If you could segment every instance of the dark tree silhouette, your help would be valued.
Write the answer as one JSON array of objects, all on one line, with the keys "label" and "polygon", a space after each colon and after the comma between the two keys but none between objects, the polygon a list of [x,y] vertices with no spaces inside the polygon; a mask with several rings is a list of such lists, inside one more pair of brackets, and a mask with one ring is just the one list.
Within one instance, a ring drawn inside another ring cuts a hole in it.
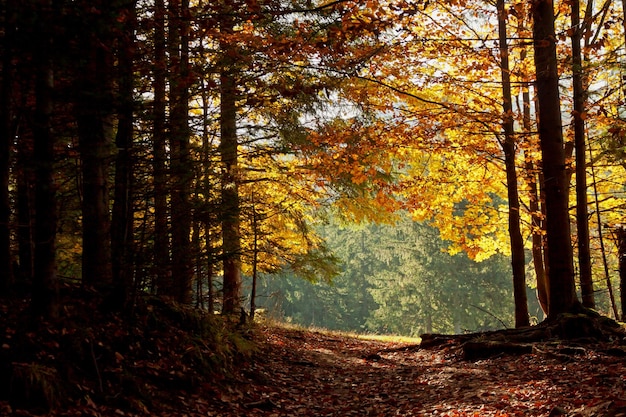
[{"label": "dark tree silhouette", "polygon": [[548,319],[573,309],[578,303],[575,287],[572,249],[570,231],[568,197],[568,186],[563,139],[558,78],[553,2],[549,0],[539,0],[533,3],[532,15],[533,19],[534,57],[536,72],[536,92],[539,111],[539,135],[543,165],[543,188],[545,192],[547,242],[548,246],[547,261],[549,272],[549,308]]}]

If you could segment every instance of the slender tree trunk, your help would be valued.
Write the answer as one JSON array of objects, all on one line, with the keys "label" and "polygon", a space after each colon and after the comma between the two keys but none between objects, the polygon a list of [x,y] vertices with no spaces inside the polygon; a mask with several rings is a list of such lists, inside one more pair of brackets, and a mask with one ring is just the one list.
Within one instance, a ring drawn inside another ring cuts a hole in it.
[{"label": "slender tree trunk", "polygon": [[[600,251],[602,255],[604,270],[604,274],[610,302],[615,319],[620,319],[620,315],[618,313],[613,290],[606,253],[604,242],[602,222],[601,219],[601,213],[598,196],[597,184],[594,166],[590,165],[593,189],[596,217],[597,230],[598,234],[598,239],[600,246]],[[592,148],[588,143],[590,159],[592,155]],[[622,298],[622,309],[624,309],[624,302]],[[620,278],[622,277],[621,272],[621,262],[620,265]],[[622,292],[626,288],[622,286]],[[623,320],[624,316],[622,315],[621,319]],[[620,261],[622,261],[620,253]]]},{"label": "slender tree trunk", "polygon": [[166,142],[166,71],[165,8],[163,0],[155,0],[155,6],[154,13],[155,25],[153,85],[154,93],[153,116],[153,142],[154,202],[155,206],[154,211],[155,225],[154,254],[156,270],[157,292],[161,295],[172,295],[173,285],[171,273],[170,252],[170,241],[168,227],[168,182],[166,166],[167,157]]},{"label": "slender tree trunk", "polygon": [[623,225],[616,226],[614,231],[618,250],[619,267],[620,289],[621,313],[622,314],[618,317],[616,313],[616,319],[624,321],[626,317],[626,227]]},{"label": "slender tree trunk", "polygon": [[[544,230],[543,220],[543,215],[541,211],[541,200],[538,188],[538,170],[531,155],[525,154],[525,163],[526,179],[529,196],[529,208],[531,219],[531,226],[532,246],[531,250],[536,279],[537,291],[537,298],[544,315],[547,316],[549,295],[545,266],[543,230]],[[528,141],[533,140],[534,136],[531,136],[532,129],[531,116],[531,102],[530,87],[529,83],[525,83],[522,95],[522,121],[524,134]],[[519,19],[518,28],[518,33],[525,33],[525,26],[522,19]],[[520,61],[524,62],[527,57],[526,47],[520,51]]]},{"label": "slender tree trunk", "polygon": [[553,318],[560,314],[571,310],[578,302],[575,291],[573,260],[570,231],[567,181],[560,106],[553,3],[551,0],[537,0],[533,5],[532,15],[533,19],[533,38],[535,55],[536,85],[539,113],[539,136],[542,155],[542,168],[544,179],[546,214],[546,228],[548,247],[547,262],[549,269],[549,287],[550,293],[548,318]]},{"label": "slender tree trunk", "polygon": [[582,30],[580,20],[580,0],[571,0],[571,15],[572,33],[571,37],[572,47],[573,101],[573,115],[576,169],[576,202],[578,256],[582,304],[590,309],[595,307],[591,265],[591,257],[589,245],[590,238],[589,233],[587,195],[586,149],[584,113],[585,113],[586,94],[584,86],[581,48]]},{"label": "slender tree trunk", "polygon": [[193,275],[192,261],[190,252],[191,212],[190,196],[192,176],[189,151],[190,131],[188,124],[189,104],[189,39],[188,35],[189,25],[187,17],[189,12],[188,0],[171,0],[170,5],[170,29],[169,33],[170,51],[170,95],[171,101],[170,126],[172,192],[171,196],[172,236],[172,264],[174,279],[174,296],[177,301],[187,304],[191,303]]},{"label": "slender tree trunk", "polygon": [[211,227],[210,223],[205,226],[205,246],[207,254],[206,262],[207,278],[207,296],[208,300],[207,307],[208,311],[213,315],[215,311],[215,292],[213,284],[213,278],[215,266],[214,251],[212,239]]},{"label": "slender tree trunk", "polygon": [[14,83],[13,47],[15,40],[15,25],[16,15],[13,1],[2,1],[2,9],[4,28],[2,42],[2,80],[0,86],[0,293],[6,292],[13,281],[11,248],[10,221],[11,209],[9,193],[10,152],[13,135],[12,122],[13,113],[11,103],[13,83]]},{"label": "slender tree trunk", "polygon": [[249,316],[251,320],[254,320],[256,311],[256,298],[257,292],[258,270],[258,261],[259,249],[258,245],[259,235],[259,226],[258,217],[259,215],[256,208],[254,198],[254,192],[252,195],[252,211],[253,221],[252,223],[253,239],[252,280],[250,308]]},{"label": "slender tree trunk", "polygon": [[[220,143],[219,148],[222,165],[222,229],[223,251],[223,304],[222,309],[224,314],[232,314],[238,312],[241,307],[241,248],[240,225],[240,205],[238,188],[239,184],[238,171],[238,141],[236,129],[237,107],[236,103],[237,93],[237,88],[234,71],[234,63],[228,52],[233,46],[227,42],[222,42],[222,65],[220,76]],[[234,25],[232,16],[225,12],[220,31],[225,35],[231,33]]]},{"label": "slender tree trunk", "polygon": [[514,134],[514,123],[512,109],[512,101],[510,77],[506,14],[504,0],[497,0],[497,5],[499,28],[499,36],[503,101],[503,118],[504,140],[501,144],[504,152],[506,170],[508,202],[509,209],[508,214],[508,223],[511,248],[513,279],[515,312],[515,319],[516,327],[530,326],[526,290],[524,244],[520,227],[520,209],[516,168],[516,146]]},{"label": "slender tree trunk", "polygon": [[80,51],[83,55],[82,60],[78,67],[75,110],[78,128],[83,181],[82,225],[83,231],[82,279],[85,286],[108,286],[112,279],[110,235],[109,197],[108,176],[112,144],[112,121],[113,107],[111,78],[113,59],[111,51],[111,37],[108,33],[111,15],[109,0],[89,1],[83,9],[90,11],[80,17],[84,19],[85,30],[75,35],[79,38]]},{"label": "slender tree trunk", "polygon": [[194,219],[192,229],[191,246],[194,256],[196,289],[195,299],[196,297],[195,308],[204,309],[204,302],[203,297],[204,297],[202,285],[202,272],[203,268],[202,262],[200,238],[201,222],[198,220],[196,211],[194,214]]},{"label": "slender tree trunk", "polygon": [[[201,175],[202,181],[197,183],[202,185],[203,192],[207,195],[211,195],[212,187],[211,177],[212,173],[211,159],[212,147],[210,136],[210,109],[209,88],[208,84],[203,81],[201,90],[203,117],[202,134]],[[207,307],[208,311],[212,314],[216,311],[214,303],[215,299],[213,284],[214,258],[214,251],[212,238],[213,234],[211,230],[214,225],[214,218],[209,210],[202,210],[199,219],[198,227],[200,227],[200,223],[204,223],[204,244],[205,250],[206,268],[198,267],[198,271],[206,270],[207,296],[208,300]],[[200,275],[198,275],[199,288],[202,288],[203,282]],[[204,54],[203,49],[199,53]]]},{"label": "slender tree trunk", "polygon": [[115,176],[113,212],[111,230],[112,269],[114,290],[114,302],[117,308],[124,309],[127,305],[130,298],[133,278],[132,271],[133,215],[131,194],[133,165],[132,160],[134,107],[133,89],[134,30],[136,25],[135,0],[120,0],[118,5],[120,12],[118,20],[122,28],[117,40],[118,58],[118,126],[116,138],[117,154],[115,164]]},{"label": "slender tree trunk", "polygon": [[33,263],[34,243],[33,233],[34,225],[34,208],[35,204],[34,195],[34,186],[36,183],[35,173],[33,167],[33,148],[32,137],[28,136],[20,135],[18,143],[18,152],[15,177],[16,177],[16,187],[17,229],[16,233],[18,249],[19,269],[18,278],[24,282],[31,282],[34,272],[34,261]]},{"label": "slender tree trunk", "polygon": [[543,248],[544,244],[544,240],[542,234],[543,228],[539,195],[537,188],[537,175],[534,173],[535,169],[533,162],[528,162],[526,169],[530,172],[529,176],[533,175],[528,184],[530,199],[529,209],[531,213],[532,241],[532,247],[531,251],[537,284],[537,298],[544,315],[548,316],[549,291],[545,267],[544,252]]},{"label": "slender tree trunk", "polygon": [[57,217],[56,195],[53,171],[54,159],[54,139],[51,133],[51,116],[53,104],[52,98],[53,86],[53,76],[51,51],[52,47],[52,30],[49,23],[54,21],[52,0],[43,0],[39,2],[37,27],[34,45],[35,61],[35,116],[33,133],[34,141],[34,164],[36,171],[36,202],[34,272],[32,294],[32,309],[35,314],[54,318],[58,316],[58,287],[56,267],[56,239]]}]

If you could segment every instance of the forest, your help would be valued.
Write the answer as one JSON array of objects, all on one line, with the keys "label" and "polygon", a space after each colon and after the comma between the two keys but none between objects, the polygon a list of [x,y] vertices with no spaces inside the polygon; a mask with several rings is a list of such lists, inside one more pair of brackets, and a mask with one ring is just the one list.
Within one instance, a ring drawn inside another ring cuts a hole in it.
[{"label": "forest", "polygon": [[[83,360],[94,362],[101,390],[103,385],[92,336],[84,336],[84,315],[113,317],[130,325],[152,322],[157,311],[193,324],[197,313],[214,323],[250,323],[257,315],[301,325],[380,334],[456,334],[528,327],[582,312],[624,321],[626,313],[626,223],[625,219],[626,139],[626,4],[616,0],[450,0],[32,0],[0,0],[0,319],[8,329],[1,344],[0,369],[13,369],[15,339],[66,335],[71,321]],[[239,352],[245,343],[236,336],[214,342]],[[22,323],[28,332],[17,338]]]}]

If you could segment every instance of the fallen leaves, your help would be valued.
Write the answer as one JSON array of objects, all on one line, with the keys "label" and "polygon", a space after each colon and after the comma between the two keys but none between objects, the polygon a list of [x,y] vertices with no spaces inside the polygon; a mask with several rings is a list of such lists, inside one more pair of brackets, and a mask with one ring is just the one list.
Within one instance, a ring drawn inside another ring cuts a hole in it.
[{"label": "fallen leaves", "polygon": [[[566,410],[568,416],[584,417],[612,415],[605,410],[620,406],[626,386],[621,375],[626,373],[624,360],[587,348],[562,346],[536,353],[487,359],[472,362],[460,360],[458,346],[450,345],[436,351],[414,349],[407,345],[373,342],[316,333],[272,328],[261,333],[262,350],[259,357],[247,371],[247,377],[238,382],[246,386],[244,403],[264,405],[246,410],[249,416],[298,415],[342,416],[493,416],[548,416],[556,410]],[[233,402],[230,415],[235,415],[241,407]]]},{"label": "fallen leaves", "polygon": [[[360,339],[333,333],[295,330],[278,327],[256,327],[249,336],[256,347],[252,356],[240,355],[219,373],[216,366],[227,361],[210,340],[212,333],[194,334],[184,330],[183,312],[155,304],[150,311],[155,319],[140,326],[126,326],[119,318],[74,326],[34,333],[10,325],[0,343],[0,356],[23,381],[36,380],[44,399],[51,404],[59,402],[52,395],[61,383],[68,389],[62,405],[51,411],[48,416],[156,416],[160,417],[311,416],[484,416],[491,417],[524,416],[613,417],[626,415],[626,358],[620,343],[570,344],[541,343],[533,345],[532,353],[496,356],[467,362],[458,341],[448,338],[428,349],[409,344]],[[32,416],[36,410],[22,406],[14,399],[0,397],[0,415]],[[166,317],[179,317],[168,325]]]}]

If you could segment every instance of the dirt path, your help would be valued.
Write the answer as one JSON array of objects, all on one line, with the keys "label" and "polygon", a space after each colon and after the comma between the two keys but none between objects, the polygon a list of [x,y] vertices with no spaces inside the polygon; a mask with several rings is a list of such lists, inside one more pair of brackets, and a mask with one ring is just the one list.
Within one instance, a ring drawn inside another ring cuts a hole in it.
[{"label": "dirt path", "polygon": [[207,415],[270,416],[538,416],[558,415],[581,416],[613,416],[626,415],[626,359],[598,353],[590,348],[579,348],[569,355],[543,351],[521,356],[509,356],[473,362],[460,360],[455,347],[436,350],[420,350],[413,346],[355,339],[336,335],[279,329],[269,329],[260,333],[263,347],[256,360],[250,363],[228,390],[219,395],[220,408]]}]

